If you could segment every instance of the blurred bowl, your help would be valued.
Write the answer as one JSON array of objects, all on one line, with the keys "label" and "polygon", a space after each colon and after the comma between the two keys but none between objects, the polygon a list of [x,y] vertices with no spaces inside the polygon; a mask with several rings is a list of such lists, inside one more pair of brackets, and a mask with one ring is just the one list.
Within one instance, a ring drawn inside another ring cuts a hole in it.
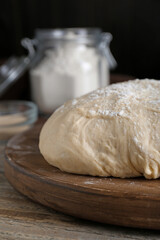
[{"label": "blurred bowl", "polygon": [[38,115],[38,111],[37,106],[33,102],[25,101],[1,101],[0,104],[0,142],[6,141],[11,137],[14,135],[29,129],[37,119]]}]

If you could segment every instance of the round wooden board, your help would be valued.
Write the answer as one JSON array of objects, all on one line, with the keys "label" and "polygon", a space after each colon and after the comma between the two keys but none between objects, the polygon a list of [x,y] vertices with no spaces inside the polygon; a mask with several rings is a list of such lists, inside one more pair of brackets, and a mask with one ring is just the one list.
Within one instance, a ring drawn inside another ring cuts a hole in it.
[{"label": "round wooden board", "polygon": [[160,180],[146,180],[143,178],[127,179],[109,178],[105,178],[86,176],[77,175],[65,173],[56,168],[49,165],[40,154],[38,147],[38,143],[39,133],[42,125],[42,124],[37,124],[30,130],[14,137],[8,142],[6,149],[5,174],[9,182],[20,192],[35,201],[61,212],[74,216],[100,222],[125,226],[137,227],[141,228],[160,229]]}]

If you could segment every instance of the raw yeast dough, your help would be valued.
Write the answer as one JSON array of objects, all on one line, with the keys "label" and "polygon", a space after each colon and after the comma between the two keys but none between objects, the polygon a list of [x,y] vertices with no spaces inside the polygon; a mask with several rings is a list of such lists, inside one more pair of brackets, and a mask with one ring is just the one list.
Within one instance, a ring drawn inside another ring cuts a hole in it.
[{"label": "raw yeast dough", "polygon": [[153,80],[144,79],[146,80],[137,80],[111,85],[105,88],[99,89],[89,94],[73,100],[66,103],[57,110],[47,121],[41,130],[39,146],[42,154],[48,163],[66,172],[91,175],[96,176],[111,176],[124,178],[144,175],[148,179],[160,177],[160,82]]}]

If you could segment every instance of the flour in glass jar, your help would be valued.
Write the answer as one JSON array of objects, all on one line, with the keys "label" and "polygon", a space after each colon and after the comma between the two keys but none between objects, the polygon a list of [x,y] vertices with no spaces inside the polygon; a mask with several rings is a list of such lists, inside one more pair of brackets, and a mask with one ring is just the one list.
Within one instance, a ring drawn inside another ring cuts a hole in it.
[{"label": "flour in glass jar", "polygon": [[[58,107],[64,103],[65,101],[79,97],[98,88],[99,86],[99,74],[98,70],[99,60],[100,60],[95,48],[89,47],[83,44],[77,43],[73,41],[62,45],[54,50],[52,49],[47,50],[45,57],[35,68],[31,70],[30,75],[31,75],[32,95],[33,99],[35,100],[39,107],[42,112],[51,112]],[[109,81],[108,68],[106,58],[104,58],[104,63],[102,59],[102,71],[106,78],[106,86]]]}]

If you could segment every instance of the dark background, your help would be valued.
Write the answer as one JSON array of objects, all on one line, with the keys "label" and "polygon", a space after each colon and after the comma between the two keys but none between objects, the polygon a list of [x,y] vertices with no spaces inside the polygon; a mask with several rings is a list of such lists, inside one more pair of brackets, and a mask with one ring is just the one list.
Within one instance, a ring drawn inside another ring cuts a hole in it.
[{"label": "dark background", "polygon": [[24,37],[33,37],[34,29],[39,28],[75,27],[99,27],[106,31],[111,32],[113,36],[113,40],[111,44],[111,49],[118,63],[118,66],[114,72],[131,75],[135,77],[142,78],[146,77],[160,79],[160,63],[159,59],[160,55],[160,0],[7,0],[1,1],[0,14],[0,58],[6,58],[12,55],[19,55],[24,54],[22,47],[20,45],[20,40]]}]

